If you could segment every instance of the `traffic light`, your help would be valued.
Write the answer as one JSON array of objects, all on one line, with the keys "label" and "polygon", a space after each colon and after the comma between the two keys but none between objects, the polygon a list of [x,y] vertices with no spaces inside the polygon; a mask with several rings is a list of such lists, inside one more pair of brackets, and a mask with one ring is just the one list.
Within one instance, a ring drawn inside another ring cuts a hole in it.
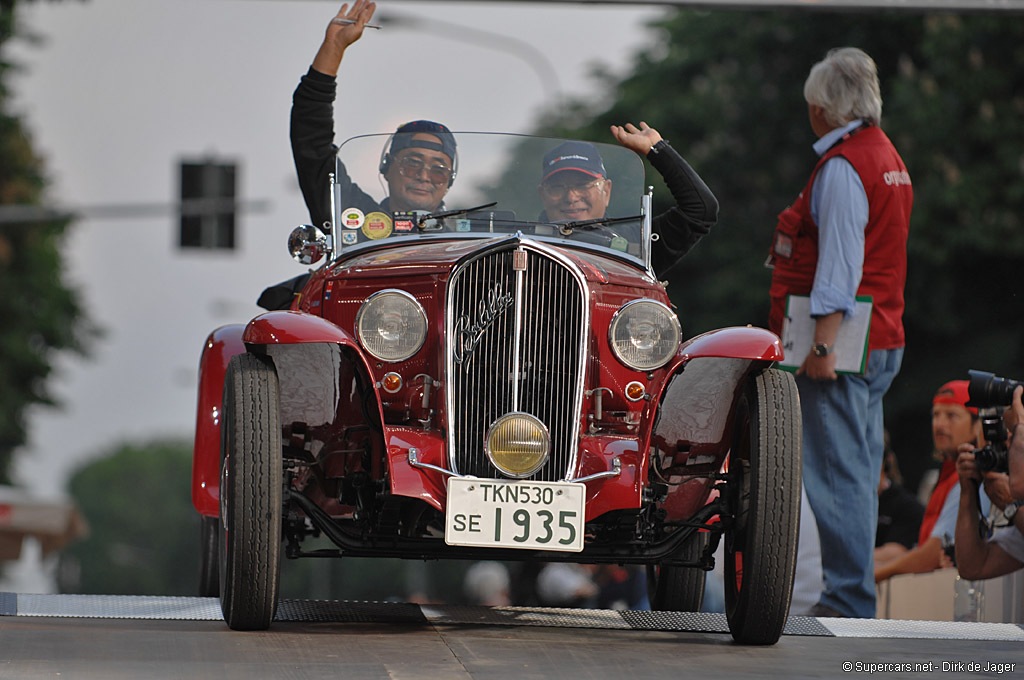
[{"label": "traffic light", "polygon": [[222,249],[234,250],[236,246],[236,185],[237,171],[236,164],[206,160],[197,162],[181,161],[180,166],[180,233],[179,244],[181,248]]}]

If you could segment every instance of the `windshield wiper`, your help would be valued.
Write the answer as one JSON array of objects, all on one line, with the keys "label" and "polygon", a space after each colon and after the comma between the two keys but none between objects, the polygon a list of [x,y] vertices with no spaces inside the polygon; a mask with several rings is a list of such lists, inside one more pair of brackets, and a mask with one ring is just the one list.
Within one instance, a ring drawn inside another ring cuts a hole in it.
[{"label": "windshield wiper", "polygon": [[496,206],[496,201],[475,207],[445,211],[437,213],[428,213],[420,217],[417,222],[417,228],[421,231],[429,229],[440,229],[440,226],[432,227],[428,227],[425,223],[429,220],[437,221],[449,217],[453,217],[487,209]]},{"label": "windshield wiper", "polygon": [[557,226],[561,235],[566,236],[571,235],[574,229],[590,230],[600,225],[607,225],[644,219],[642,214],[637,216],[619,217],[610,218],[606,217],[577,221],[558,223],[551,223],[555,226]]}]

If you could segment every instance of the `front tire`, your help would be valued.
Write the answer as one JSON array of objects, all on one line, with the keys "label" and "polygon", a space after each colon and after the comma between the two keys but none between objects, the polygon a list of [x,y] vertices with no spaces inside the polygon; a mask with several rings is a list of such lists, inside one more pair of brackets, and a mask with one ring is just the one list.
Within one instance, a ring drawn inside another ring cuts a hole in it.
[{"label": "front tire", "polygon": [[222,463],[220,485],[219,579],[221,606],[225,621],[233,630],[262,630],[268,628],[277,610],[282,536],[282,451],[278,378],[269,359],[246,353],[232,357],[225,378],[222,424]]},{"label": "front tire", "polygon": [[738,643],[757,645],[774,644],[782,634],[790,606],[797,551],[801,479],[801,419],[799,397],[793,374],[769,368],[752,378],[741,401],[737,421],[741,426],[735,437],[729,464],[734,525],[725,535],[725,588],[726,614],[731,634]]},{"label": "front tire", "polygon": [[[661,611],[699,612],[703,604],[706,578],[706,572],[703,568],[663,565],[647,565],[647,589],[649,602],[652,610]],[[683,549],[684,557],[689,560],[696,560],[700,558],[707,543],[707,533],[700,532],[685,544]]]},{"label": "front tire", "polygon": [[217,597],[219,593],[218,547],[219,543],[219,517],[200,516],[200,562],[199,593],[200,597]]}]

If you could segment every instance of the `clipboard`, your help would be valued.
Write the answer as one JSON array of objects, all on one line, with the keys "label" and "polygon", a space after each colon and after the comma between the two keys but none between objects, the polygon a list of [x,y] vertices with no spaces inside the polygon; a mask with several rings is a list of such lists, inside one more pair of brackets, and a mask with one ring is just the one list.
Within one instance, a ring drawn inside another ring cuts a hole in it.
[{"label": "clipboard", "polygon": [[[868,353],[868,343],[873,300],[871,296],[857,296],[853,313],[845,317],[840,325],[835,345],[836,373],[861,375],[865,372]],[[816,321],[810,314],[810,296],[789,295],[787,299],[786,309],[781,338],[785,358],[778,364],[781,369],[794,372],[798,369],[810,351],[813,343]]]}]

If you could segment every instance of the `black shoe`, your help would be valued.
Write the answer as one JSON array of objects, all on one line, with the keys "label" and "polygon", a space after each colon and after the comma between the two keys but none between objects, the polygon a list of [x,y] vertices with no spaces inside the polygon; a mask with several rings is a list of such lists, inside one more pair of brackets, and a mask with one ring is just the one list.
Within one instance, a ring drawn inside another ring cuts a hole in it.
[{"label": "black shoe", "polygon": [[805,615],[811,617],[840,618],[848,618],[847,615],[829,606],[819,602],[811,607]]}]

